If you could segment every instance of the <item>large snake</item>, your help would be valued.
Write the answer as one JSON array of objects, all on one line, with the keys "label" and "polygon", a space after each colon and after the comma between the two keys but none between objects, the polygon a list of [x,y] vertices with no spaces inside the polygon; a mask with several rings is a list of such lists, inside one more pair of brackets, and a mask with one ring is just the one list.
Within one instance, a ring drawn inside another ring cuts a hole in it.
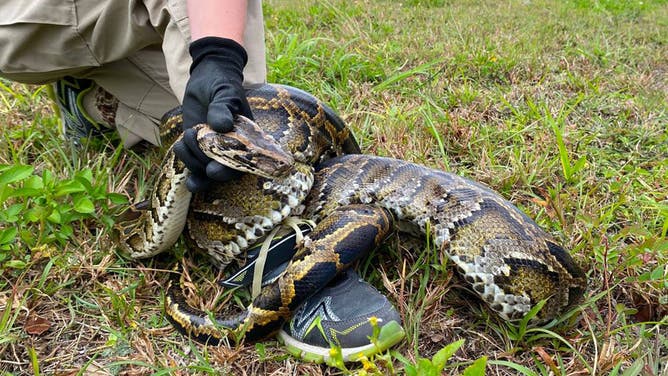
[{"label": "large snake", "polygon": [[[133,258],[148,257],[171,247],[185,227],[190,246],[208,253],[217,267],[224,267],[289,217],[296,216],[313,220],[317,225],[297,247],[297,252],[284,272],[276,281],[264,287],[243,313],[236,317],[214,317],[187,305],[179,288],[172,285],[166,292],[165,309],[167,316],[177,328],[199,340],[214,343],[225,337],[255,340],[274,334],[305,299],[326,285],[336,274],[379,245],[393,232],[402,231],[431,242],[452,261],[464,278],[490,309],[506,320],[518,320],[539,302],[546,302],[536,318],[542,321],[556,317],[580,299],[585,288],[585,277],[568,252],[526,215],[498,194],[480,184],[456,175],[400,160],[358,154],[359,148],[343,123],[332,110],[310,95],[290,87],[266,85],[247,94],[256,121],[240,119],[232,132],[220,135],[204,125],[198,126],[198,142],[204,152],[217,161],[243,172],[239,180],[221,185],[209,192],[191,197],[184,184],[188,172],[171,150],[167,151],[156,186],[151,196],[151,208],[140,213],[138,218],[119,222],[121,247]],[[181,120],[177,111],[166,116],[163,122],[165,138],[170,144]]]}]

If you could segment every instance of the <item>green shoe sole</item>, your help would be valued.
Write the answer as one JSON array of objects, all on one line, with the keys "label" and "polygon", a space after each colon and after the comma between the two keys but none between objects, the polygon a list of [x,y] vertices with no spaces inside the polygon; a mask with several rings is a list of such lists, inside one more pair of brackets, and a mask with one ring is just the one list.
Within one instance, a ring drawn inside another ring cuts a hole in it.
[{"label": "green shoe sole", "polygon": [[331,357],[336,354],[336,350],[341,351],[341,355],[344,362],[351,362],[358,361],[364,356],[368,357],[383,352],[398,343],[404,338],[405,334],[403,327],[397,321],[392,321],[380,327],[380,334],[375,342],[368,345],[352,348],[339,349],[319,347],[310,345],[297,341],[282,330],[278,333],[278,339],[285,347],[288,352],[295,357],[307,362],[333,364],[335,360]]}]

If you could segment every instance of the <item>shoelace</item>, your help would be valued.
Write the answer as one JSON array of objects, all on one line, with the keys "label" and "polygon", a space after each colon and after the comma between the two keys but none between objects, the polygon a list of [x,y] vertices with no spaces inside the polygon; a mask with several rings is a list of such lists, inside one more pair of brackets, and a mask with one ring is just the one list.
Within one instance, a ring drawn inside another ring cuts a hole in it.
[{"label": "shoelace", "polygon": [[295,233],[296,237],[295,239],[297,244],[301,243],[304,238],[302,231],[299,227],[300,224],[305,224],[315,229],[315,223],[311,220],[295,217],[288,217],[278,226],[273,229],[267,236],[263,242],[254,266],[254,270],[252,286],[251,290],[252,298],[258,296],[261,290],[263,273],[268,251],[278,232],[283,229],[287,230],[292,229]]}]

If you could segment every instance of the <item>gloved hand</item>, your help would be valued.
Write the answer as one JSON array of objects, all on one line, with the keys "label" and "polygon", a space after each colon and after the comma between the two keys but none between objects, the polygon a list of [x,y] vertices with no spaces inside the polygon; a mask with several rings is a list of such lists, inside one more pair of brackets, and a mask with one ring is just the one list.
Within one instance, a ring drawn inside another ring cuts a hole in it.
[{"label": "gloved hand", "polygon": [[235,177],[236,171],[226,167],[206,156],[197,145],[196,132],[192,127],[201,123],[207,123],[214,131],[227,132],[233,129],[234,116],[238,114],[253,119],[242,85],[243,81],[243,69],[247,62],[247,55],[243,47],[233,40],[215,37],[205,37],[191,42],[190,51],[193,60],[190,70],[190,78],[187,84],[183,101],[183,123],[184,131],[183,138],[175,144],[174,151],[190,171],[191,175],[187,181],[187,187],[190,191],[195,192],[207,190],[217,181],[226,181]]}]

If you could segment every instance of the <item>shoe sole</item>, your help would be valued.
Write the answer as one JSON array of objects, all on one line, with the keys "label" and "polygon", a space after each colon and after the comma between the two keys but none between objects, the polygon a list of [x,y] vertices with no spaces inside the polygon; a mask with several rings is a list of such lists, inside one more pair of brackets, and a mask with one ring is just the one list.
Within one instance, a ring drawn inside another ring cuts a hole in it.
[{"label": "shoe sole", "polygon": [[[350,362],[359,361],[362,356],[368,357],[383,352],[398,343],[404,338],[405,334],[404,330],[400,324],[394,320],[381,327],[379,336],[375,342],[368,345],[358,347],[341,349],[342,357],[344,362]],[[327,348],[310,345],[300,342],[292,337],[282,329],[278,335],[278,339],[285,347],[290,354],[304,361],[316,363],[325,363],[332,366],[334,362],[331,356],[332,348]]]}]

